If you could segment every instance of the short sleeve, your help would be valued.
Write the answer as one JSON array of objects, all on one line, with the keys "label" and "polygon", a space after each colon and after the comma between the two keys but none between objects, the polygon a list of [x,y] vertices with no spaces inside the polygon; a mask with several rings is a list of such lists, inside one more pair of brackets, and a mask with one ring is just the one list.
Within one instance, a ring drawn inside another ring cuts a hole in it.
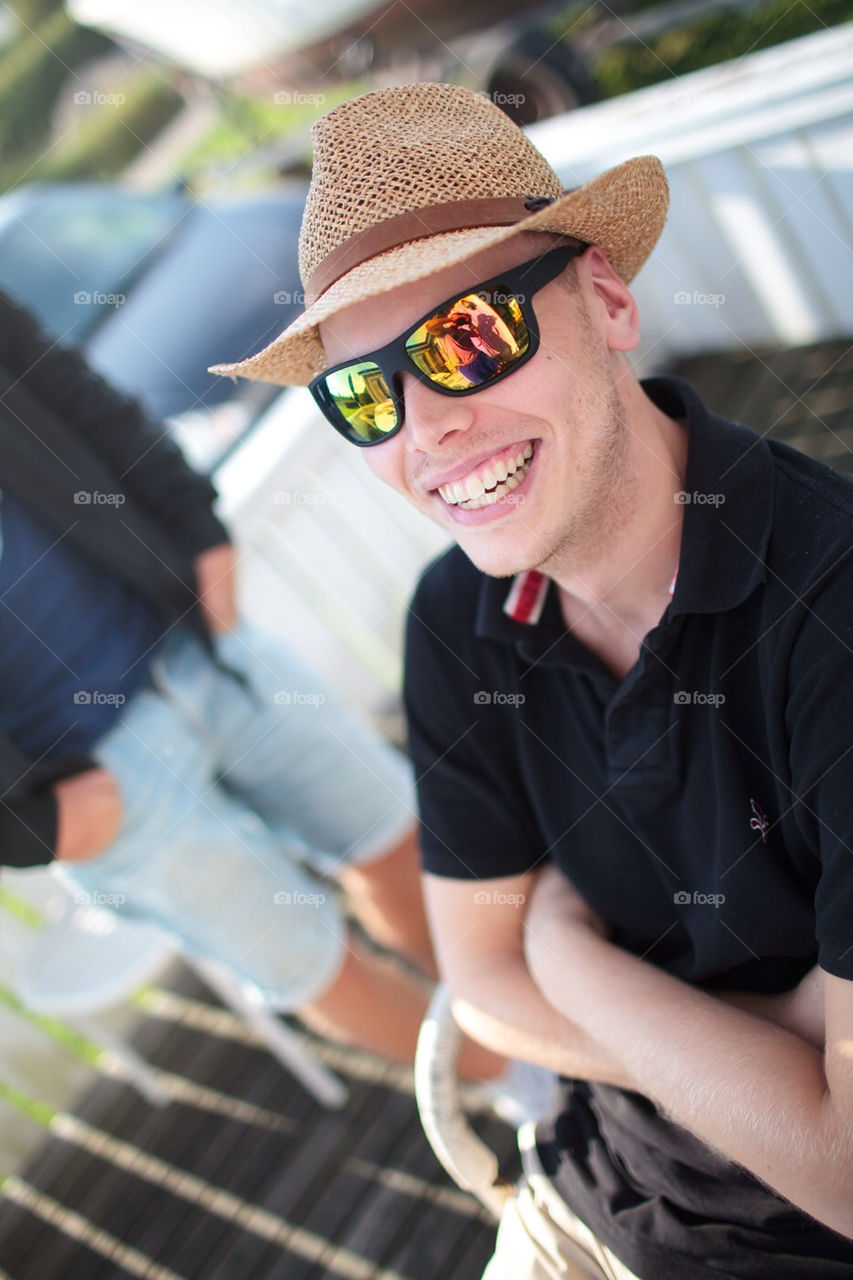
[{"label": "short sleeve", "polygon": [[415,768],[421,821],[424,869],[432,874],[459,879],[482,879],[522,874],[540,863],[543,850],[521,782],[513,724],[504,707],[485,699],[496,687],[506,689],[514,680],[507,655],[487,652],[491,646],[475,638],[476,570],[458,573],[458,552],[452,552],[427,571],[413,599],[407,623],[405,694],[409,731],[409,750]]},{"label": "short sleeve", "polygon": [[819,592],[808,601],[803,621],[791,652],[787,720],[790,745],[791,786],[797,823],[820,860],[821,872],[815,899],[816,929],[819,965],[828,972],[853,981],[853,559],[848,555],[843,565],[827,576]]}]

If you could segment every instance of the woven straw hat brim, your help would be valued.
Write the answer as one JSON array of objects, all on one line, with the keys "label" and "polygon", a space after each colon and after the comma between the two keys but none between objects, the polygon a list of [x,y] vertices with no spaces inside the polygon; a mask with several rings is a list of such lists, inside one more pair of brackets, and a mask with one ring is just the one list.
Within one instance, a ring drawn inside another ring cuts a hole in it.
[{"label": "woven straw hat brim", "polygon": [[663,229],[668,205],[668,186],[661,162],[654,156],[641,156],[623,163],[523,220],[508,226],[490,226],[447,232],[397,245],[351,269],[331,286],[263,350],[237,363],[213,365],[209,371],[223,376],[240,377],[287,386],[305,386],[329,364],[316,326],[346,307],[436,273],[465,260],[524,231],[540,231],[572,236],[600,247],[619,276],[629,284],[650,255]]}]

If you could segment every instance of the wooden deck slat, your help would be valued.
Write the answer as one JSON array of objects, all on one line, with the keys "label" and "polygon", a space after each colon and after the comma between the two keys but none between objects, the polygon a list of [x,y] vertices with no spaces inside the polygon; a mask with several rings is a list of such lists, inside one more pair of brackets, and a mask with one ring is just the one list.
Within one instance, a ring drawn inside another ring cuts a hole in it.
[{"label": "wooden deck slat", "polygon": [[[343,1115],[324,1114],[319,1108],[306,1113],[300,1130],[278,1147],[274,1147],[272,1138],[268,1139],[252,1168],[244,1163],[235,1182],[236,1189],[247,1198],[289,1219],[298,1220],[298,1214],[292,1213],[303,1195],[305,1183],[316,1181],[328,1164],[330,1146],[338,1159],[346,1159],[346,1141],[341,1126],[347,1123]],[[211,1258],[209,1275],[248,1274],[249,1259],[261,1257],[269,1246],[263,1240],[229,1227],[216,1248],[216,1256]],[[351,1128],[356,1130],[370,1102],[370,1090],[356,1087],[346,1114]],[[192,1247],[192,1241],[188,1240],[187,1247]]]},{"label": "wooden deck slat", "polygon": [[[94,1221],[109,1223],[120,1236],[159,1258],[168,1257],[196,1220],[205,1222],[212,1233],[220,1229],[220,1220],[179,1196],[155,1189],[149,1181],[130,1173],[118,1173],[98,1179],[102,1193],[83,1205]],[[231,1150],[240,1143],[247,1154],[263,1140],[264,1135],[256,1129],[223,1118],[212,1126],[209,1114],[179,1104],[172,1104],[169,1108],[152,1112],[136,1132],[134,1140],[142,1150],[218,1185],[215,1174],[220,1164],[219,1151],[225,1141]],[[221,1088],[232,1089],[244,1071],[246,1064],[217,1045],[216,1051],[223,1057]]]},{"label": "wooden deck slat", "polygon": [[[408,1276],[420,1267],[426,1275],[438,1277],[447,1266],[448,1256],[467,1248],[469,1239],[479,1238],[484,1256],[483,1266],[491,1254],[493,1229],[491,1222],[478,1202],[472,1196],[464,1214],[457,1209],[452,1212],[442,1204],[431,1205],[426,1211],[413,1199],[408,1218],[392,1248],[382,1253],[382,1263]],[[435,1166],[435,1158],[425,1138],[419,1133],[408,1157],[401,1163],[401,1167],[431,1180],[434,1185],[449,1181]],[[483,1138],[502,1159],[501,1164],[516,1175],[519,1170],[516,1154],[515,1134],[503,1125],[494,1124],[482,1129]]]},{"label": "wooden deck slat", "polygon": [[711,408],[820,459],[846,474],[853,474],[853,421],[849,409],[853,393],[853,353],[849,339],[842,338],[810,347],[781,351],[733,352],[690,357],[678,362],[673,371],[692,382]]},{"label": "wooden deck slat", "polygon": [[[339,1238],[342,1244],[375,1258],[377,1264],[409,1275],[414,1264],[425,1274],[436,1274],[436,1251],[443,1257],[460,1232],[469,1224],[474,1205],[466,1206],[465,1212],[447,1210],[404,1194],[390,1186],[379,1183],[361,1202],[358,1214],[353,1217]],[[428,1181],[436,1174],[431,1160],[424,1156],[425,1139],[420,1131],[411,1130],[406,1145],[398,1148],[389,1164],[391,1170],[419,1175]],[[416,1235],[419,1223],[426,1229],[419,1239],[420,1252],[408,1253],[406,1243]]]},{"label": "wooden deck slat", "polygon": [[[369,1088],[356,1082],[353,1086],[352,1106],[344,1112],[327,1114],[306,1130],[298,1148],[292,1148],[287,1163],[274,1170],[258,1198],[258,1202],[296,1223],[328,1238],[330,1222],[338,1213],[337,1188],[333,1188],[336,1165],[344,1164],[352,1154],[372,1153],[379,1142],[383,1151],[393,1144],[396,1127],[413,1113],[413,1099],[375,1086]],[[275,1250],[250,1248],[247,1241],[238,1245],[241,1258],[250,1253],[260,1276],[275,1263]],[[230,1280],[232,1259],[225,1255],[209,1280]],[[329,1207],[329,1214],[319,1216],[314,1210],[319,1198]],[[297,1257],[291,1263],[295,1277],[302,1265]]]},{"label": "wooden deck slat", "polygon": [[[269,1179],[270,1170],[289,1166],[293,1153],[304,1138],[306,1127],[310,1129],[315,1115],[323,1113],[306,1095],[306,1104],[299,1128],[292,1134],[274,1134],[257,1131],[250,1147],[238,1132],[235,1141],[220,1145],[217,1162],[208,1173],[209,1180],[228,1189],[253,1204],[262,1204],[262,1197],[258,1194]],[[209,1274],[209,1268],[237,1239],[250,1234],[223,1219],[216,1224],[202,1221],[196,1214],[186,1225],[180,1239],[175,1241],[171,1252],[177,1268],[192,1276]]]},{"label": "wooden deck slat", "polygon": [[[301,1208],[301,1220],[306,1227],[325,1237],[333,1245],[338,1245],[350,1222],[360,1217],[376,1190],[375,1184],[363,1174],[357,1165],[345,1160],[331,1165],[325,1170],[320,1184],[307,1189]],[[401,1144],[410,1142],[411,1132],[420,1125],[410,1097],[388,1092],[366,1126],[359,1126],[358,1140],[351,1148],[352,1157],[380,1165],[393,1165]],[[289,1280],[301,1280],[314,1270],[308,1265],[294,1268],[287,1274]],[[274,1277],[277,1271],[273,1266],[269,1274]],[[353,1251],[361,1254],[366,1252],[360,1248]]]}]

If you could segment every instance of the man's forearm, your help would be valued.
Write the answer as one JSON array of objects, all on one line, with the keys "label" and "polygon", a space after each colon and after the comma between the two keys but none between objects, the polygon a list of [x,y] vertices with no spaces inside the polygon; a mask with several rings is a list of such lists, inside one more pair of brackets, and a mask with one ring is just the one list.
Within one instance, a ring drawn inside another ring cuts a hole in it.
[{"label": "man's forearm", "polygon": [[584,925],[564,926],[560,920],[532,922],[528,948],[530,968],[546,999],[581,1028],[633,1076],[635,1087],[705,1142],[744,1167],[802,1209],[843,1234],[853,1236],[853,1132],[827,1090],[823,1053],[793,1034],[684,983],[610,944]]},{"label": "man's forearm", "polygon": [[596,1081],[628,1088],[637,1088],[625,1067],[558,1011],[545,999],[531,976],[522,954],[508,953],[485,960],[468,983],[463,977],[451,986],[455,1019],[472,1039],[498,1053],[532,1062],[569,1077]]}]

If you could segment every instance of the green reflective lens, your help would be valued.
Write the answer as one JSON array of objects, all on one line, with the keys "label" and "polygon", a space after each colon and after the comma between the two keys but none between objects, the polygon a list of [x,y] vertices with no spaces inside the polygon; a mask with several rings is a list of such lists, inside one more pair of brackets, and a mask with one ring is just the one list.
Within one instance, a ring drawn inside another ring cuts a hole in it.
[{"label": "green reflective lens", "polygon": [[483,385],[510,369],[529,349],[530,337],[518,299],[512,294],[497,287],[488,291],[476,291],[462,297],[427,319],[406,340],[406,350],[416,367],[433,381],[453,391],[463,391]]},{"label": "green reflective lens", "polygon": [[384,376],[376,364],[369,362],[359,362],[329,374],[325,380],[325,390],[331,404],[340,416],[354,439],[372,442],[381,439],[397,426],[397,412]]}]

